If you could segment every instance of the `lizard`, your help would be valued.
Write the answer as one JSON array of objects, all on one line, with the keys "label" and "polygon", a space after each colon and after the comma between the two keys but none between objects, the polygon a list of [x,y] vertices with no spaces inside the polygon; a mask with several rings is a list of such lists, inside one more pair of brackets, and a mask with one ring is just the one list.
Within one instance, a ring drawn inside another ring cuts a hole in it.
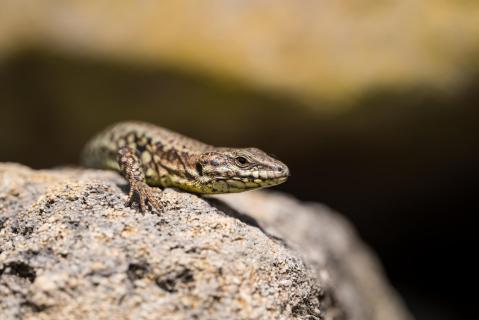
[{"label": "lizard", "polygon": [[125,205],[131,207],[136,193],[139,199],[139,208],[141,212],[145,211],[147,202],[160,213],[162,206],[154,193],[154,187],[174,187],[195,194],[214,194],[239,192],[278,185],[286,181],[290,175],[288,167],[276,158],[257,148],[239,148],[217,147],[196,140],[159,126],[144,122],[134,121],[116,123],[92,138],[84,147],[81,158],[83,165],[92,168],[113,170],[119,172],[129,183],[128,197]]}]

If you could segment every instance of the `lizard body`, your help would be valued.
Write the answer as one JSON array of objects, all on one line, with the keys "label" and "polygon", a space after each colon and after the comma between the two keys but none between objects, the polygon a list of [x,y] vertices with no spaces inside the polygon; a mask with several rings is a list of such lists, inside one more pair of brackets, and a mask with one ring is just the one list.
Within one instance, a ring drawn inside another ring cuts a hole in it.
[{"label": "lizard body", "polygon": [[151,187],[175,187],[190,192],[200,194],[209,194],[238,192],[277,185],[286,181],[289,174],[289,169],[285,164],[256,148],[229,148],[212,146],[160,127],[148,123],[138,122],[124,122],[112,126],[95,136],[85,147],[82,156],[82,163],[91,168],[109,169],[118,171],[129,181],[130,189],[127,205],[131,205],[135,191],[140,196],[140,209],[144,211],[146,199],[159,211],[161,206],[153,194]]}]

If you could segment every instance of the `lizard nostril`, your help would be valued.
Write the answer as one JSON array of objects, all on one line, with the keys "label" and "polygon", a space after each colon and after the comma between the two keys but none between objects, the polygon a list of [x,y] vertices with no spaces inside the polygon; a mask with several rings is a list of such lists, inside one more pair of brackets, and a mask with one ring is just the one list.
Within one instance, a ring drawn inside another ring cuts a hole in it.
[{"label": "lizard nostril", "polygon": [[281,172],[283,172],[285,170],[281,167],[276,167],[276,171]]}]

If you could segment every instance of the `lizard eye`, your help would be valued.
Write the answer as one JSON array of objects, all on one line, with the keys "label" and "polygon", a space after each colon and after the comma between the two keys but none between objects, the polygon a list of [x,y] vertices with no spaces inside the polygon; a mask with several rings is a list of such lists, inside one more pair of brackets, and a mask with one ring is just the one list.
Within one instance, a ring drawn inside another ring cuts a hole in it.
[{"label": "lizard eye", "polygon": [[247,159],[244,157],[240,156],[235,158],[235,161],[238,166],[243,167],[247,166],[249,163]]}]

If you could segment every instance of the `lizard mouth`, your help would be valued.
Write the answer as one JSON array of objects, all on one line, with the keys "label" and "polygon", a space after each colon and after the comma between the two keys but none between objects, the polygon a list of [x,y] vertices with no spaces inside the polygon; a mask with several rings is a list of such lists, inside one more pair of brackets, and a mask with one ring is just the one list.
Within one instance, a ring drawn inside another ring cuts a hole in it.
[{"label": "lizard mouth", "polygon": [[287,180],[287,176],[282,177],[266,179],[255,179],[254,177],[248,178],[236,178],[224,179],[223,181],[227,183],[230,188],[230,191],[236,191],[234,190],[241,191],[251,189],[255,189],[273,186],[283,183]]},{"label": "lizard mouth", "polygon": [[254,176],[240,177],[232,177],[216,176],[205,185],[201,189],[201,193],[208,194],[232,193],[263,188],[278,185],[285,182],[288,178],[288,176],[280,176],[280,177],[264,179],[256,178]]},{"label": "lizard mouth", "polygon": [[284,166],[275,170],[264,170],[248,172],[242,172],[236,176],[216,176],[212,182],[212,193],[238,192],[274,186],[285,182],[290,175],[289,170],[286,166]]}]

